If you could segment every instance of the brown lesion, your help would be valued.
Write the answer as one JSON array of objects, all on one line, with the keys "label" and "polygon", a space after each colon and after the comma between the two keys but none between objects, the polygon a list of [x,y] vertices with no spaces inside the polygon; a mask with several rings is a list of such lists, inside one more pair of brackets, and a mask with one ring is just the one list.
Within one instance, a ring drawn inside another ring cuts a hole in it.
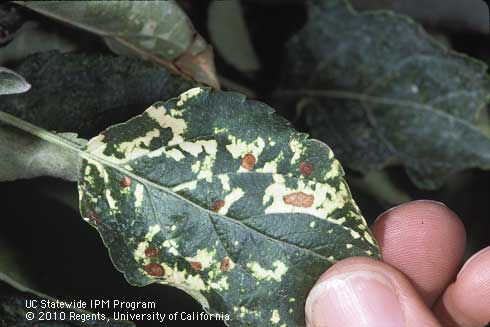
[{"label": "brown lesion", "polygon": [[212,209],[214,212],[218,212],[220,209],[224,207],[225,203],[225,201],[221,199],[217,199],[219,200],[215,200],[212,205]]},{"label": "brown lesion", "polygon": [[313,195],[309,195],[302,192],[296,192],[283,196],[283,200],[286,204],[298,207],[308,208],[312,206],[314,202],[314,197]]},{"label": "brown lesion", "polygon": [[158,255],[159,251],[157,248],[153,247],[149,247],[145,249],[145,256],[148,257],[156,257]]},{"label": "brown lesion", "polygon": [[241,163],[241,167],[249,171],[251,171],[253,170],[256,163],[256,159],[254,155],[250,153],[248,153],[244,156],[243,157]]},{"label": "brown lesion", "polygon": [[230,262],[230,258],[226,257],[222,260],[222,261],[220,265],[220,270],[223,272],[227,272],[230,268],[231,264]]},{"label": "brown lesion", "polygon": [[92,209],[89,208],[87,211],[87,213],[89,221],[95,225],[101,224],[100,223],[101,221],[99,217],[96,212]]},{"label": "brown lesion", "polygon": [[123,188],[129,187],[131,184],[131,178],[129,176],[125,176],[120,182],[120,186]]},{"label": "brown lesion", "polygon": [[307,161],[302,161],[299,166],[299,170],[303,176],[307,177],[311,175],[311,174],[314,170],[314,166],[311,162]]},{"label": "brown lesion", "polygon": [[145,271],[148,275],[157,277],[161,277],[165,275],[165,270],[160,264],[156,263],[150,263],[146,265],[145,264],[144,269]]},{"label": "brown lesion", "polygon": [[190,261],[189,263],[194,270],[197,271],[201,271],[202,269],[202,264],[200,262],[196,261]]}]

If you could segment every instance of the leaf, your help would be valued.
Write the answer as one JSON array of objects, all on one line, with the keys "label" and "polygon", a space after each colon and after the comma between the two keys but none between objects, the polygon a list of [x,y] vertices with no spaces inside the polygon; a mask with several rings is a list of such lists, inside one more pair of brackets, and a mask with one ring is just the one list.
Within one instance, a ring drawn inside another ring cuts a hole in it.
[{"label": "leaf", "polygon": [[239,0],[219,1],[214,0],[210,4],[208,10],[208,27],[211,39],[217,50],[227,62],[231,64],[241,71],[248,72],[256,72],[260,67],[259,60],[256,54],[243,16],[243,12],[241,4]]},{"label": "leaf", "polygon": [[[54,177],[72,181],[77,181],[78,177],[78,171],[80,167],[80,158],[77,154],[56,145],[40,139],[21,131],[8,127],[0,127],[0,159],[0,181],[11,181],[19,179],[25,179],[46,176]],[[61,137],[66,136],[68,141],[81,141],[67,132],[66,134],[60,134]]]},{"label": "leaf", "polygon": [[29,90],[31,86],[23,77],[13,71],[3,67],[0,67],[0,95],[6,95],[10,94],[23,93]]},{"label": "leaf", "polygon": [[0,65],[6,65],[7,63],[18,62],[24,59],[29,55],[39,52],[44,52],[50,50],[57,50],[61,52],[69,52],[77,49],[77,44],[71,39],[63,35],[57,30],[45,28],[37,22],[33,21],[27,21],[15,34],[12,41],[8,44],[0,48]]},{"label": "leaf", "polygon": [[489,14],[487,5],[484,1],[476,0],[465,1],[451,0],[433,0],[425,1],[423,7],[414,2],[399,0],[353,0],[352,3],[356,9],[363,10],[367,9],[374,10],[383,10],[390,9],[414,18],[423,24],[439,30],[449,30],[455,33],[476,33],[489,34]]},{"label": "leaf", "polygon": [[136,59],[112,56],[73,54],[60,54],[54,51],[28,57],[16,70],[30,81],[34,87],[27,94],[6,96],[0,102],[0,109],[49,130],[76,132],[83,137],[91,137],[111,124],[124,121],[140,113],[142,108],[145,108],[161,98],[168,98],[176,96],[194,85],[190,81],[171,74],[165,69]]},{"label": "leaf", "polygon": [[184,76],[214,87],[219,88],[215,72],[212,50],[195,30],[188,18],[179,6],[173,1],[51,1],[47,2],[27,1],[15,1],[15,2],[39,13],[77,27],[105,38],[109,47],[118,54],[132,54],[152,61]]},{"label": "leaf", "polygon": [[8,3],[2,2],[0,5],[0,46],[10,41],[18,28],[22,25],[23,20],[21,15],[19,14],[18,10]]},{"label": "leaf", "polygon": [[404,204],[413,200],[407,192],[400,188],[388,174],[384,171],[379,172],[375,171],[365,175],[363,178],[358,178],[350,176],[346,179],[354,191],[356,187],[361,191],[372,196],[382,204],[386,210],[392,207]]},{"label": "leaf", "polygon": [[[25,285],[29,285],[29,272],[25,265],[23,265],[23,260],[24,256],[18,248],[16,248],[2,237],[0,240],[0,265],[2,272],[1,271],[0,276],[3,274],[12,277],[19,282],[23,283]],[[5,223],[3,226],[5,231],[7,229]]]},{"label": "leaf", "polygon": [[403,164],[413,182],[421,188],[435,188],[440,186],[447,177],[460,170],[477,167],[486,169],[490,168],[490,139],[475,124],[488,102],[490,82],[483,63],[449,50],[432,40],[418,25],[408,18],[388,12],[357,13],[342,0],[309,1],[309,17],[306,26],[289,41],[284,80],[277,94],[284,101],[298,105],[304,114],[313,136],[328,141],[336,154],[349,167],[365,173],[396,163]]},{"label": "leaf", "polygon": [[[34,291],[19,284],[0,272],[0,323],[5,326],[28,327],[46,325],[64,327],[78,327],[89,326],[100,327],[104,326],[113,327],[134,327],[133,323],[126,321],[107,321],[96,314],[92,314],[86,311],[74,309],[50,309],[51,315],[41,314],[47,310],[41,308],[41,301],[52,301],[56,302],[57,300],[40,293]],[[30,301],[37,301],[37,308],[27,308],[26,303]],[[34,313],[34,319],[30,320],[26,319],[26,315]],[[66,302],[70,305],[70,300]],[[49,321],[49,324],[44,322]]]},{"label": "leaf", "polygon": [[132,285],[141,286],[156,282],[180,288],[194,297],[211,313],[229,313],[229,326],[304,326],[304,303],[308,292],[320,275],[336,261],[354,255],[379,257],[378,250],[359,210],[352,199],[340,165],[326,145],[294,131],[284,119],[274,114],[272,109],[263,103],[247,100],[241,94],[230,92],[216,92],[203,88],[194,88],[171,100],[154,104],[142,114],[125,123],[112,126],[88,143],[79,183],[81,213],[100,233],[115,265]]}]

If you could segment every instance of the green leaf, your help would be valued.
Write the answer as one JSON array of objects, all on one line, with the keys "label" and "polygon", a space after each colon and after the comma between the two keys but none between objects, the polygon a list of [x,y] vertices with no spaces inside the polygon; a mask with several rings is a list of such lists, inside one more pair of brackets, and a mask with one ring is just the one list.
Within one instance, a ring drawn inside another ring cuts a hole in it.
[{"label": "green leaf", "polygon": [[109,125],[126,120],[140,113],[143,109],[162,98],[174,97],[195,84],[183,78],[171,74],[163,68],[140,60],[122,57],[95,55],[71,54],[60,54],[54,51],[28,57],[16,70],[30,81],[34,87],[28,94],[4,96],[0,102],[0,111],[7,112],[49,130],[76,132],[84,137],[92,137]]},{"label": "green leaf", "polygon": [[195,30],[188,18],[179,6],[173,1],[48,1],[44,2],[32,1],[15,1],[15,2],[39,13],[72,25],[105,38],[109,47],[118,54],[132,54],[152,61],[186,77],[217,88],[219,87],[215,72],[212,50]]},{"label": "green leaf", "polygon": [[238,70],[246,72],[256,72],[260,67],[259,60],[254,50],[243,14],[243,10],[240,1],[236,0],[220,1],[215,0],[210,3],[208,10],[208,26],[210,38],[217,50],[229,64],[235,66]]},{"label": "green leaf", "polygon": [[29,55],[39,52],[43,52],[51,50],[57,50],[61,52],[68,52],[76,50],[78,47],[77,43],[72,39],[60,33],[60,31],[51,28],[47,28],[35,21],[28,21],[16,32],[11,42],[0,48],[0,65],[6,65],[13,62],[18,62],[24,59]]},{"label": "green leaf", "polygon": [[489,23],[488,2],[476,0],[464,1],[430,0],[421,5],[415,1],[393,0],[353,0],[352,3],[355,8],[361,10],[383,10],[390,9],[409,16],[413,18],[424,25],[428,25],[432,29],[444,31],[448,34],[451,33],[481,33],[482,36],[489,33]]},{"label": "green leaf", "polygon": [[11,277],[25,285],[29,285],[29,272],[27,267],[23,263],[23,258],[25,257],[19,249],[20,248],[16,248],[2,237],[0,240],[0,263],[1,271],[0,276],[3,274]]},{"label": "green leaf", "polygon": [[[57,300],[40,293],[34,291],[21,285],[0,272],[0,322],[2,326],[11,326],[22,327],[41,326],[78,327],[90,326],[99,327],[105,326],[112,327],[134,327],[133,323],[126,321],[117,321],[101,319],[101,317],[86,311],[75,309],[55,309],[47,310],[41,308],[41,301],[51,301],[56,302]],[[29,301],[37,301],[37,308],[27,308],[25,304]],[[33,312],[33,319],[29,320],[25,317]],[[52,315],[41,314],[50,311]],[[69,299],[66,303],[71,304]],[[104,318],[109,318],[106,314]]]},{"label": "green leaf", "polygon": [[364,193],[372,196],[380,202],[384,207],[386,209],[409,202],[413,200],[408,193],[399,187],[386,171],[374,171],[360,178],[353,176],[348,176],[347,180],[352,189],[353,190],[358,189]]},{"label": "green leaf", "polygon": [[[25,179],[46,176],[54,177],[72,181],[77,181],[80,164],[80,158],[78,154],[43,140],[41,140],[27,133],[5,126],[7,127],[0,127],[0,159],[0,181],[11,181],[19,179]],[[68,142],[79,142],[80,140],[70,133],[60,134],[61,137],[66,137]]]},{"label": "green leaf", "polygon": [[141,286],[156,282],[180,288],[194,297],[211,313],[227,312],[230,316],[229,326],[304,326],[304,305],[307,294],[320,275],[336,261],[353,255],[379,257],[378,249],[357,206],[352,199],[340,165],[326,145],[297,132],[268,106],[233,92],[216,92],[203,88],[194,88],[173,99],[155,104],[142,114],[125,123],[112,126],[88,143],[79,183],[81,215],[99,231],[117,269],[123,272],[130,284]]},{"label": "green leaf", "polygon": [[30,89],[31,85],[21,76],[13,71],[3,67],[0,67],[0,95],[6,95],[11,94],[22,93],[26,92]]},{"label": "green leaf", "polygon": [[430,38],[420,26],[406,17],[389,12],[370,12],[358,14],[343,0],[309,1],[309,17],[306,26],[289,41],[284,80],[277,94],[285,101],[297,105],[305,115],[313,136],[328,141],[336,154],[349,167],[365,173],[392,164],[403,164],[410,177],[417,186],[424,188],[435,188],[441,185],[447,177],[460,170],[476,167],[490,169],[490,138],[477,127],[476,123],[488,103],[490,82],[483,63],[447,49]]}]

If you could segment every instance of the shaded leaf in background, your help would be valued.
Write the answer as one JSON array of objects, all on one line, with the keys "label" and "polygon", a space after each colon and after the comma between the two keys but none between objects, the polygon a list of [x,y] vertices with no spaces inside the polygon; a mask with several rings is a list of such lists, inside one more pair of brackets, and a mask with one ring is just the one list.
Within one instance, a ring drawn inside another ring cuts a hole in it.
[{"label": "shaded leaf in background", "polygon": [[488,102],[490,85],[485,64],[449,50],[432,40],[418,25],[408,18],[388,12],[358,14],[342,0],[309,1],[309,20],[303,29],[289,41],[283,84],[277,94],[284,101],[293,102],[304,112],[313,136],[328,141],[343,163],[358,171],[367,172],[395,163],[403,164],[412,180],[421,188],[435,188],[441,185],[448,176],[463,169],[477,167],[490,169],[490,139],[475,124]]},{"label": "shaded leaf in background", "polygon": [[174,97],[193,86],[191,82],[183,78],[168,73],[164,68],[132,58],[99,55],[63,54],[54,51],[28,57],[22,64],[17,67],[17,71],[28,79],[34,85],[29,92],[20,96],[4,96],[0,102],[0,109],[49,130],[76,132],[83,137],[91,137],[109,125],[129,119],[159,99]]},{"label": "shaded leaf in background", "polygon": [[244,21],[242,6],[239,0],[221,1],[216,0],[210,3],[208,10],[208,28],[211,40],[216,49],[228,63],[234,66],[239,70],[243,72],[255,72],[260,68],[260,64],[252,44],[245,20]]},{"label": "shaded leaf in background", "polygon": [[[23,93],[29,90],[31,86],[23,77],[11,70],[0,66],[0,95],[6,95],[13,94]],[[2,99],[3,100],[6,98],[3,96]]]},{"label": "shaded leaf in background", "polygon": [[[54,177],[72,181],[76,181],[78,177],[78,170],[80,166],[80,159],[78,155],[72,151],[63,148],[59,146],[40,139],[31,135],[8,126],[4,126],[0,128],[0,159],[0,181],[11,181],[19,179],[25,179],[46,176]],[[76,136],[69,133],[59,134],[62,138],[66,136],[68,141],[77,141]]]},{"label": "shaded leaf in background", "polygon": [[0,65],[6,65],[13,62],[17,63],[24,59],[29,55],[39,52],[44,52],[50,50],[57,50],[61,52],[68,52],[76,50],[78,46],[74,40],[67,37],[55,30],[49,29],[44,29],[42,25],[34,21],[29,21],[24,23],[21,28],[17,30],[12,41],[6,45],[0,48]]},{"label": "shaded leaf in background", "polygon": [[10,41],[18,28],[20,28],[22,24],[22,17],[19,13],[17,9],[10,4],[5,2],[0,3],[0,46],[1,46]]},{"label": "shaded leaf in background", "polygon": [[409,194],[405,192],[396,184],[394,179],[390,177],[386,171],[374,171],[359,178],[354,176],[348,176],[347,180],[352,189],[356,188],[360,191],[375,198],[386,210],[393,206],[400,205],[412,201],[412,199]]},{"label": "shaded leaf in background", "polygon": [[378,250],[358,208],[352,199],[340,165],[326,145],[294,131],[284,119],[274,114],[269,106],[232,92],[213,92],[208,89],[194,88],[173,99],[155,104],[142,114],[123,124],[113,126],[88,142],[79,188],[82,216],[99,230],[117,269],[124,273],[129,283],[140,286],[157,282],[180,288],[194,297],[211,313],[229,312],[230,316],[229,326],[304,326],[304,305],[307,294],[320,275],[337,260],[356,255],[379,257]]},{"label": "shaded leaf in background", "polygon": [[[125,321],[116,321],[94,320],[87,311],[78,310],[56,309],[56,316],[54,313],[48,316],[47,314],[41,316],[42,312],[46,313],[46,309],[42,309],[40,304],[35,308],[26,308],[26,302],[32,300],[37,300],[39,304],[41,300],[57,301],[56,300],[22,286],[4,274],[0,273],[0,326],[5,327],[9,326],[24,327],[50,326],[69,327],[83,327],[87,326],[100,327],[104,326],[113,327],[135,327],[133,323]],[[29,311],[35,314],[35,319],[31,320],[26,320],[26,315]],[[78,319],[74,319],[74,314],[79,314]],[[39,317],[45,317],[41,321]],[[84,320],[81,315],[84,315]],[[66,319],[59,318],[66,317]]]},{"label": "shaded leaf in background", "polygon": [[219,89],[219,84],[216,77],[212,50],[195,30],[191,22],[179,6],[173,1],[50,1],[46,2],[30,1],[15,1],[15,2],[39,13],[96,34],[105,38],[109,47],[118,54],[135,54],[142,58],[150,60],[186,77]]},{"label": "shaded leaf in background", "polygon": [[[26,286],[30,286],[28,269],[23,265],[22,256],[17,249],[7,242],[4,239],[0,238],[0,261],[1,273],[11,277],[18,281]],[[6,224],[2,224],[3,230],[5,230]]]},{"label": "shaded leaf in background", "polygon": [[355,8],[361,10],[382,10],[389,9],[413,17],[425,25],[432,27],[436,27],[457,32],[466,31],[478,32],[485,34],[489,34],[489,12],[484,0],[469,0],[465,1],[455,0],[426,0],[422,2],[416,1],[392,0],[353,0],[352,2]]}]

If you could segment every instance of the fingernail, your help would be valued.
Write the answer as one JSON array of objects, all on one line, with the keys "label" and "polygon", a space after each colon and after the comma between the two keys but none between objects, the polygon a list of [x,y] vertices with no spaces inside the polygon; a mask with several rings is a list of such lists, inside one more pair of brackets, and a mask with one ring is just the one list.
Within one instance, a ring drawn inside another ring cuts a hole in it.
[{"label": "fingernail", "polygon": [[404,326],[404,318],[400,302],[394,288],[389,279],[381,274],[374,272],[359,271],[346,273],[330,277],[314,286],[306,301],[306,318],[308,327],[330,327],[361,326],[365,327],[394,326]]},{"label": "fingernail", "polygon": [[390,212],[396,209],[398,209],[407,205],[415,203],[425,203],[438,205],[444,207],[448,208],[447,207],[444,203],[437,201],[433,200],[421,199],[420,200],[416,200],[406,203],[395,206],[387,210],[382,213],[375,219],[373,224],[377,222],[381,217]]}]

